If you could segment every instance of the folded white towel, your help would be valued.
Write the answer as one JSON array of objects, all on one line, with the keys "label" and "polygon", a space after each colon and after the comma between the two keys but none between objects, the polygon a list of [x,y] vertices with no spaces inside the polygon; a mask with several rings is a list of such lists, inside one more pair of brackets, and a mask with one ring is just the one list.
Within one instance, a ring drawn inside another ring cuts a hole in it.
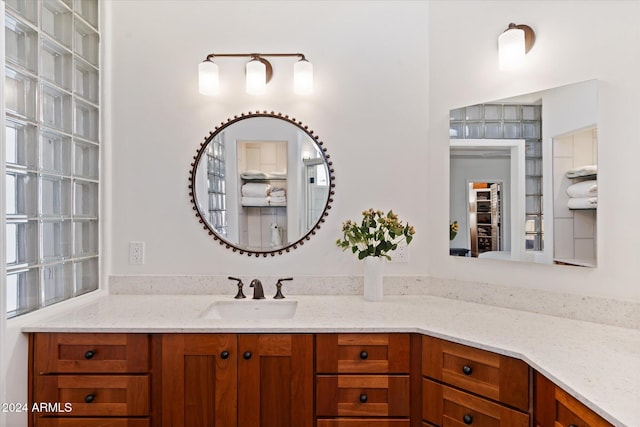
[{"label": "folded white towel", "polygon": [[566,191],[569,196],[574,198],[589,197],[597,196],[597,180],[587,180],[569,186]]},{"label": "folded white towel", "polygon": [[270,173],[271,177],[278,178],[286,178],[287,176],[287,172],[285,171],[280,171],[282,172],[275,171],[277,172],[272,172]]},{"label": "folded white towel", "polygon": [[569,178],[575,178],[584,176],[597,175],[597,165],[586,165],[568,171],[565,175]]},{"label": "folded white towel", "polygon": [[269,198],[267,197],[242,197],[241,202],[243,206],[268,206],[269,204]]},{"label": "folded white towel", "polygon": [[264,197],[268,196],[271,189],[271,185],[266,183],[247,183],[242,186],[242,195],[249,197]]},{"label": "folded white towel", "polygon": [[285,197],[286,195],[286,193],[284,189],[274,189],[272,188],[269,194],[273,197]]},{"label": "folded white towel", "polygon": [[265,179],[269,178],[269,174],[259,170],[255,170],[251,169],[241,173],[241,177],[245,179]]},{"label": "folded white towel", "polygon": [[275,196],[277,197],[272,196],[270,197],[269,198],[270,204],[281,203],[286,203],[286,197],[282,196]]},{"label": "folded white towel", "polygon": [[568,209],[592,209],[597,208],[597,197],[585,197],[581,198],[570,198],[568,202]]}]

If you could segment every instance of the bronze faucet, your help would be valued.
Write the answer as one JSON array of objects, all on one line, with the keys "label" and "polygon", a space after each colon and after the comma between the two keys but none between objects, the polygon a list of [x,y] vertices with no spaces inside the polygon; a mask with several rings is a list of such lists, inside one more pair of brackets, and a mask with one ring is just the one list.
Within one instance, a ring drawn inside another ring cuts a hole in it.
[{"label": "bronze faucet", "polygon": [[250,287],[254,288],[254,290],[253,299],[265,299],[264,293],[261,281],[257,279],[253,279],[250,284]]}]

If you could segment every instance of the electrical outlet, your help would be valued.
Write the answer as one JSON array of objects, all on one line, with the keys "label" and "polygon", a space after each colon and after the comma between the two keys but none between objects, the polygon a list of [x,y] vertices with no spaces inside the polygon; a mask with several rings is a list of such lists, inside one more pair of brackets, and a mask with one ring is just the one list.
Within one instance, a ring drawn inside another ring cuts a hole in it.
[{"label": "electrical outlet", "polygon": [[140,241],[130,241],[129,250],[129,263],[135,265],[139,265],[144,264],[144,242]]},{"label": "electrical outlet", "polygon": [[396,249],[390,253],[391,258],[391,262],[398,263],[409,263],[409,249],[406,241],[401,241],[398,245]]}]

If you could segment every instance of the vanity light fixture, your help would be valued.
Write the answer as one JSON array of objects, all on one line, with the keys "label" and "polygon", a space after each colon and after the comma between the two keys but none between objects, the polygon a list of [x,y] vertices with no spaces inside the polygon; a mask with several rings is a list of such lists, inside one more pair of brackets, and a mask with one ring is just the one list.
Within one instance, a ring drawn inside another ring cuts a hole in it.
[{"label": "vanity light fixture", "polygon": [[535,42],[535,33],[531,27],[527,25],[517,25],[514,23],[510,23],[505,31],[498,37],[499,65],[500,70],[511,70],[516,68],[523,64],[525,56],[531,49]]},{"label": "vanity light fixture", "polygon": [[266,57],[297,57],[298,61],[294,64],[293,75],[293,89],[295,94],[306,95],[313,93],[313,65],[300,53],[282,53],[262,54],[258,53],[242,54],[212,54],[207,55],[204,61],[200,63],[198,68],[199,76],[199,92],[204,95],[213,96],[219,94],[220,85],[219,80],[219,68],[214,59],[229,57],[245,57],[250,58],[245,67],[246,81],[246,90],[248,94],[261,95],[266,92],[266,84],[270,81],[273,74],[273,67]]}]

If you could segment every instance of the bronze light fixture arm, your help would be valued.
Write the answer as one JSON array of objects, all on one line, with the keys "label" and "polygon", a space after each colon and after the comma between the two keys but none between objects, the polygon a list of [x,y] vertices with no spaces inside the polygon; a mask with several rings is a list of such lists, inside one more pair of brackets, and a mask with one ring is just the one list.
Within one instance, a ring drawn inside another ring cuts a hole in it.
[{"label": "bronze light fixture arm", "polygon": [[205,60],[212,60],[217,57],[248,57],[252,58],[273,57],[297,57],[301,60],[306,60],[305,54],[299,53],[229,53],[221,54],[211,53],[206,56]]}]

